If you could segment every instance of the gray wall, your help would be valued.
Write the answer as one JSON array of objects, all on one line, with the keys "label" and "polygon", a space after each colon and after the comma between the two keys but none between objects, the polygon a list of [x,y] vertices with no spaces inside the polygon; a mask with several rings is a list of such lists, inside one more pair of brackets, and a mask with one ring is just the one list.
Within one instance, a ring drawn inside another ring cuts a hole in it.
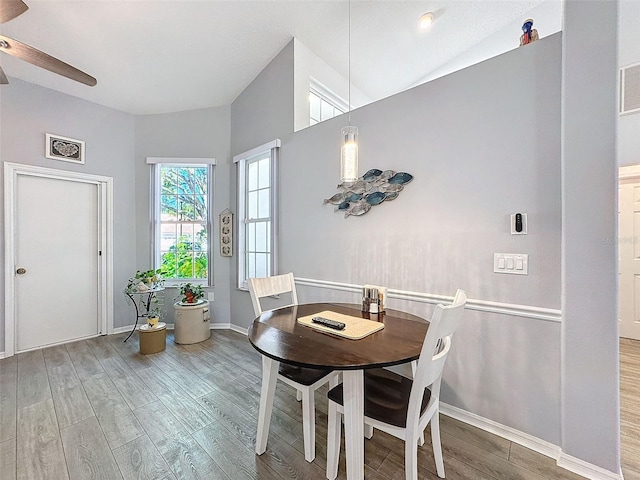
[{"label": "gray wall", "polygon": [[[521,50],[516,50],[352,112],[352,123],[360,129],[360,174],[372,168],[410,172],[415,178],[395,200],[375,207],[363,217],[346,219],[321,200],[334,195],[339,178],[339,131],[346,119],[339,117],[288,137],[281,148],[281,265],[284,271],[295,267],[296,276],[353,283],[385,284],[399,289],[450,295],[463,284],[473,298],[551,308],[560,308],[560,174],[559,157],[560,39],[558,35]],[[526,277],[493,274],[493,252],[529,253],[530,274]],[[509,228],[510,213],[527,212],[529,217],[529,235],[512,237]]]},{"label": "gray wall", "polygon": [[619,472],[619,426],[618,303],[617,243],[607,240],[617,238],[617,206],[618,186],[615,150],[616,130],[617,2],[568,0],[565,4],[565,22],[563,32],[562,173],[562,371],[562,450],[567,455],[588,461],[613,472]]},{"label": "gray wall", "polygon": [[[2,102],[1,107],[2,123],[0,155],[2,161],[108,176],[113,177],[114,219],[113,243],[114,275],[114,322],[115,326],[131,324],[131,308],[127,306],[118,288],[125,285],[136,259],[136,191],[132,168],[134,153],[134,116],[124,113],[15,79],[11,78],[9,86],[2,86]],[[84,166],[44,158],[45,133],[53,133],[86,141],[86,156]],[[0,298],[2,302],[0,325],[0,348],[4,351],[4,275],[0,279]],[[0,270],[4,271],[4,236],[0,240]],[[0,211],[2,217],[3,206]]]},{"label": "gray wall", "polygon": [[[373,207],[365,216],[346,218],[321,200],[335,194],[339,175],[339,131],[346,119],[338,117],[283,138],[280,174],[281,271],[293,271],[299,277],[356,284],[373,283],[396,289],[451,296],[462,287],[472,299],[557,309],[560,305],[560,234],[561,230],[560,137],[561,35],[555,35],[524,48],[513,51],[352,112],[352,123],[360,128],[360,173],[372,168],[410,172],[415,178],[394,201]],[[445,402],[559,445],[560,441],[560,323],[504,315],[469,312],[458,334],[445,374],[443,397]],[[529,253],[529,276],[493,274],[493,252]],[[527,212],[530,232],[525,236],[511,236],[509,226],[510,213]],[[428,319],[432,309],[424,304],[410,306],[391,301],[390,305],[410,308]],[[306,301],[326,297],[328,291],[314,292],[304,289],[300,296]]]},{"label": "gray wall", "polygon": [[293,131],[294,101],[293,97],[294,75],[294,41],[291,40],[232,103],[231,108],[231,152],[232,156],[236,155],[268,142],[279,136],[287,135]]},{"label": "gray wall", "polygon": [[[218,214],[229,206],[231,165],[229,145],[230,139],[230,106],[221,107],[158,115],[137,116],[135,120],[136,144],[135,153],[135,182],[137,197],[136,207],[137,251],[138,265],[131,270],[151,268],[152,263],[150,209],[151,166],[146,164],[146,157],[185,157],[190,158],[207,157],[216,159],[216,165],[214,169],[214,186],[212,220],[212,232],[213,288],[206,290],[214,293],[214,300],[210,305],[213,323],[230,323],[229,300],[229,277],[233,259],[219,255]],[[165,307],[164,320],[169,323],[173,323],[174,316],[173,305],[178,293],[176,288],[169,288],[159,296],[164,298]]]},{"label": "gray wall", "polygon": [[[555,309],[566,306],[571,316],[569,330],[560,322],[469,310],[444,374],[443,400],[447,403],[514,428],[566,449],[565,454],[618,472],[617,383],[617,351],[610,342],[615,338],[615,316],[609,315],[615,302],[615,280],[609,277],[616,264],[608,251],[597,252],[597,260],[577,268],[578,256],[572,260],[573,299],[561,295],[568,282],[561,269],[562,201],[572,195],[571,210],[581,223],[599,223],[592,231],[614,236],[609,219],[614,209],[609,191],[589,182],[601,206],[586,213],[576,205],[585,192],[577,178],[566,184],[567,191],[562,195],[561,160],[577,167],[578,155],[561,148],[562,67],[572,70],[585,62],[590,69],[602,58],[583,48],[569,51],[569,60],[562,63],[561,35],[556,35],[352,112],[352,123],[360,128],[360,172],[374,167],[408,171],[416,177],[395,202],[378,206],[364,217],[344,219],[321,201],[336,192],[339,157],[339,130],[345,118],[337,118],[289,135],[278,133],[278,126],[269,125],[271,136],[256,128],[242,128],[249,111],[237,116],[232,105],[232,150],[234,154],[282,134],[280,174],[280,272],[293,271],[299,277],[356,284],[375,283],[398,289],[452,296],[456,288],[465,288],[473,300]],[[605,139],[598,147],[598,174],[589,178],[607,179],[614,148],[609,143],[613,116],[597,108],[589,130],[602,126]],[[530,273],[525,277],[497,275],[492,272],[493,252],[529,253]],[[585,295],[578,293],[586,278],[592,278],[596,265],[606,271],[604,295],[589,294],[591,305],[605,317],[576,308]],[[248,327],[252,315],[249,300],[239,292],[232,292],[232,322],[241,327]],[[303,286],[300,290],[301,301],[328,299],[355,301],[358,295]],[[251,85],[250,96],[242,98],[244,105],[272,94],[282,96],[281,84],[263,79]],[[573,119],[589,117],[582,110],[590,104],[586,89],[576,89],[573,99],[580,104],[564,105],[566,127],[567,112]],[[510,236],[508,214],[520,211],[529,214],[529,235]],[[602,335],[608,345],[595,357],[600,365],[592,379],[579,364],[594,366],[591,348],[585,348],[581,340],[592,347]],[[570,22],[580,23],[583,14],[591,15],[582,2],[575,2],[569,10]],[[593,410],[602,409],[596,436],[584,431]],[[592,393],[598,384],[605,387],[596,397],[597,406],[584,406],[583,388]],[[391,301],[389,305],[412,309],[428,318],[431,307]],[[268,67],[270,80],[279,77],[274,70],[280,64],[281,76],[289,76],[289,63],[276,61]],[[603,76],[595,76],[594,89],[616,91]],[[583,241],[574,230],[565,251],[579,245],[584,258]],[[607,13],[604,37],[616,36]],[[582,225],[583,235],[593,227]]]},{"label": "gray wall", "polygon": [[[234,101],[231,106],[231,156],[237,155],[275,139],[290,135],[294,127],[294,43],[292,39],[272,61]],[[234,258],[233,271],[229,278],[231,295],[231,323],[242,328],[247,328],[254,317],[252,305],[248,292],[237,290],[237,254]],[[232,209],[237,215],[237,171],[234,164],[231,174],[231,200]]]}]

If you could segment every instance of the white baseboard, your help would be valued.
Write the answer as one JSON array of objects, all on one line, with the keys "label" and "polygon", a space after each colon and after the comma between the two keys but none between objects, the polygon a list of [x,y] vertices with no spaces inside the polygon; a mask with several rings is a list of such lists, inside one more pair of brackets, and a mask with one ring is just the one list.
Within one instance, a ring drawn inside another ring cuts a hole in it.
[{"label": "white baseboard", "polygon": [[[210,330],[215,330],[230,329],[242,333],[247,334],[247,328],[243,329],[234,325],[227,323],[210,323]],[[112,335],[131,332],[134,326],[135,325],[131,325],[114,328],[113,331],[108,335]],[[174,330],[174,324],[167,324],[166,326],[167,330]]]},{"label": "white baseboard", "polygon": [[557,461],[557,465],[563,468],[590,479],[597,480],[623,480],[622,472],[618,473],[611,472],[602,468],[579,459],[564,453],[561,453]]},{"label": "white baseboard", "polygon": [[113,335],[117,334],[130,332],[133,328],[133,325],[129,325],[129,326],[116,327],[110,332],[106,334],[108,335]]},{"label": "white baseboard", "polygon": [[230,329],[230,327],[231,327],[229,323],[214,323],[210,324],[210,330],[215,330]]},{"label": "white baseboard", "polygon": [[551,443],[491,420],[442,402],[440,404],[440,412],[443,414],[484,430],[501,437],[519,444],[525,447],[552,458],[557,459],[561,451],[560,447]]},{"label": "white baseboard", "polygon": [[5,358],[5,352],[3,351],[1,352],[0,353],[0,359],[1,359]]},{"label": "white baseboard", "polygon": [[245,336],[248,335],[248,328],[241,327],[231,324],[229,324],[229,329],[235,332],[245,335]]},{"label": "white baseboard", "polygon": [[593,480],[623,480],[622,473],[615,473],[563,453],[561,447],[499,423],[445,403],[440,402],[440,413],[501,437],[556,460],[558,466]]}]

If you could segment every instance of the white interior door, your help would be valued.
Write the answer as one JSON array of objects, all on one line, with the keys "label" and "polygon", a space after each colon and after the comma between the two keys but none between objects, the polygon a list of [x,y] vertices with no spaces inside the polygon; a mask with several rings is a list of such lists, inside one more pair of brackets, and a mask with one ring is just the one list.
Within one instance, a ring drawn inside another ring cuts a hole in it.
[{"label": "white interior door", "polygon": [[18,175],[16,180],[15,229],[15,298],[16,346],[18,352],[38,347],[96,335],[100,330],[99,287],[99,187],[94,183],[30,175]]},{"label": "white interior door", "polygon": [[635,339],[640,339],[640,179],[636,178],[629,180],[621,180],[619,191],[619,292],[620,336]]}]

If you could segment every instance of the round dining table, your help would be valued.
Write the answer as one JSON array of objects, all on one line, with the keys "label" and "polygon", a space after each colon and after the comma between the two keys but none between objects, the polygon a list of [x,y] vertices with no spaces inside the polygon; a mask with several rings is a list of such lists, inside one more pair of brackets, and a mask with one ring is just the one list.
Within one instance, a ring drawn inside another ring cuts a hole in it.
[{"label": "round dining table", "polygon": [[[345,447],[348,480],[364,479],[364,370],[407,363],[418,359],[429,324],[425,319],[409,313],[389,309],[377,314],[362,312],[360,304],[312,303],[298,305],[267,311],[254,320],[248,331],[249,342],[262,354],[262,383],[256,443],[256,454],[265,453],[279,365],[280,362],[302,367],[343,371]],[[303,324],[298,319],[322,312],[330,312],[384,323],[384,328],[357,340],[343,337],[338,334],[319,330]]]}]

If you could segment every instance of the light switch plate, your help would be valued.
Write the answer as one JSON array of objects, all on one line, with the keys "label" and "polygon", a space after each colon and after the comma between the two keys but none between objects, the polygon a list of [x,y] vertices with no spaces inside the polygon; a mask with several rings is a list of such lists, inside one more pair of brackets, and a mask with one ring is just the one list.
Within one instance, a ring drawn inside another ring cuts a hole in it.
[{"label": "light switch plate", "polygon": [[208,292],[207,295],[207,299],[210,301],[214,301],[214,292]]},{"label": "light switch plate", "polygon": [[528,275],[528,254],[518,254],[494,253],[494,273],[522,275]]}]

